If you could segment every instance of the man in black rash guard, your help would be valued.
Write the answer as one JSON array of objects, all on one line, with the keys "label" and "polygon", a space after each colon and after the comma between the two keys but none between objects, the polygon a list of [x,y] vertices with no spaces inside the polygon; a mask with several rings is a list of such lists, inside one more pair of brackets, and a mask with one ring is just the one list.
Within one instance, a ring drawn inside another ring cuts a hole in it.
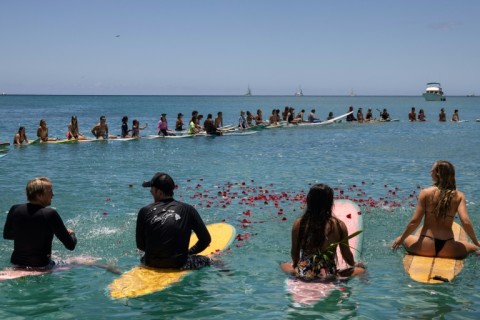
[{"label": "man in black rash guard", "polygon": [[26,187],[26,192],[29,203],[12,206],[7,216],[4,228],[3,235],[4,239],[14,240],[14,250],[11,257],[11,263],[21,268],[48,269],[53,268],[55,264],[51,259],[51,255],[52,243],[54,235],[60,240],[67,249],[74,250],[77,240],[73,230],[67,229],[57,211],[48,207],[51,203],[52,197],[54,196],[51,181],[47,178],[43,177],[39,177],[29,181]]},{"label": "man in black rash guard", "polygon": [[[154,202],[140,209],[137,217],[136,232],[136,244],[138,249],[145,252],[140,261],[147,266],[160,268],[197,269],[209,265],[211,261],[208,257],[197,255],[205,249],[211,243],[211,237],[205,225],[198,212],[191,205],[177,201],[172,197],[175,186],[173,179],[168,174],[159,172],[154,175],[151,180],[143,183],[142,187],[150,187],[150,191],[154,199]],[[189,243],[192,229],[198,237],[197,243],[189,250]]]}]

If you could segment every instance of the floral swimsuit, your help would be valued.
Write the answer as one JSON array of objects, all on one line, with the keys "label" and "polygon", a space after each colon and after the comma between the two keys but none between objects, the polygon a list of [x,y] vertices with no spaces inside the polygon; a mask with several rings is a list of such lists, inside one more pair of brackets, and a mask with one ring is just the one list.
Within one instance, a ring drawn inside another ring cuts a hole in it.
[{"label": "floral swimsuit", "polygon": [[322,254],[317,255],[313,254],[306,256],[302,250],[299,263],[296,268],[297,277],[301,278],[303,280],[322,280],[335,278],[337,274],[336,263],[334,257],[326,261]]}]

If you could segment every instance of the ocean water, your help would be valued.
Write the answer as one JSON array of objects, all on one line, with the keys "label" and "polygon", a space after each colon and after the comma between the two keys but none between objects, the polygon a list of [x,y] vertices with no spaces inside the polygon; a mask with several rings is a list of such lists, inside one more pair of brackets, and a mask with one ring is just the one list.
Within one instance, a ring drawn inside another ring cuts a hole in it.
[{"label": "ocean water", "polygon": [[[126,271],[138,264],[139,256],[135,248],[134,228],[137,210],[152,201],[149,191],[140,185],[158,171],[170,173],[178,186],[174,197],[196,206],[206,223],[225,221],[235,226],[239,236],[221,258],[228,272],[209,267],[193,273],[179,283],[161,292],[129,300],[113,300],[108,295],[107,287],[117,276],[102,269],[80,267],[47,275],[0,282],[0,319],[68,319],[105,318],[179,319],[194,318],[227,319],[340,319],[349,318],[372,319],[439,318],[476,319],[480,317],[479,260],[475,257],[467,258],[463,271],[451,284],[427,285],[414,282],[404,272],[402,263],[403,251],[391,252],[390,242],[402,232],[414,209],[419,189],[431,184],[429,171],[434,161],[439,159],[450,160],[457,168],[457,187],[466,193],[469,214],[480,237],[479,139],[480,97],[447,97],[447,102],[425,102],[422,97],[319,97],[255,96],[251,97],[215,96],[0,96],[0,141],[11,141],[19,126],[26,126],[29,138],[34,139],[40,118],[46,119],[51,136],[64,138],[71,115],[77,115],[81,131],[87,135],[100,116],[105,114],[111,133],[119,135],[122,115],[149,125],[141,134],[154,134],[160,114],[166,112],[171,128],[178,112],[183,112],[187,120],[193,109],[203,114],[223,112],[225,124],[235,123],[241,110],[255,111],[260,108],[266,118],[273,108],[295,107],[296,111],[315,109],[322,120],[331,110],[336,116],[345,113],[349,106],[377,109],[387,108],[398,122],[363,124],[342,123],[312,128],[301,127],[264,130],[248,136],[205,137],[67,144],[43,144],[9,148],[7,156],[0,159],[0,227],[4,225],[6,215],[11,205],[25,201],[24,189],[28,180],[37,176],[48,176],[53,180],[55,197],[52,204],[60,213],[66,225],[76,231],[78,242],[76,250],[69,253],[56,239],[53,247],[54,255],[63,259],[80,255],[97,257]],[[364,239],[362,260],[367,266],[367,276],[343,283],[328,297],[312,306],[297,306],[285,290],[285,276],[278,267],[280,263],[289,260],[291,224],[302,212],[302,199],[312,183],[326,183],[335,188],[336,196],[353,199],[360,205],[364,216]],[[0,268],[8,267],[13,244],[10,240],[0,240]],[[456,107],[464,123],[437,123],[437,114],[443,106],[449,118]],[[430,122],[408,123],[407,115],[411,107],[423,108]]]}]

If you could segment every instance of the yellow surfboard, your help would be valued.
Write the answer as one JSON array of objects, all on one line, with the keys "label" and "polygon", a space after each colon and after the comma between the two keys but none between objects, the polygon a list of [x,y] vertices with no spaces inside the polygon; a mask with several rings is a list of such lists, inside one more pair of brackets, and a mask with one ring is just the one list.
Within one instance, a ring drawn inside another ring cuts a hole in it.
[{"label": "yellow surfboard", "polygon": [[[138,266],[125,273],[119,278],[114,280],[109,286],[110,296],[117,299],[122,298],[129,298],[141,296],[162,290],[175,283],[180,281],[183,277],[192,272],[191,270],[167,269],[154,268],[143,266]],[[210,244],[200,255],[211,256],[225,249],[232,243],[235,238],[236,232],[234,227],[226,223],[208,224],[207,229],[209,230],[212,240]],[[190,241],[190,246],[194,245],[199,240],[193,232]]]},{"label": "yellow surfboard", "polygon": [[[451,259],[445,258],[427,257],[412,255],[407,253],[403,260],[404,268],[405,270],[413,280],[424,283],[442,283],[452,281],[456,275],[460,273],[464,265],[464,259]],[[452,227],[455,240],[460,241],[468,241],[467,235],[461,226],[454,222]],[[421,228],[419,228],[415,234],[420,235]]]}]

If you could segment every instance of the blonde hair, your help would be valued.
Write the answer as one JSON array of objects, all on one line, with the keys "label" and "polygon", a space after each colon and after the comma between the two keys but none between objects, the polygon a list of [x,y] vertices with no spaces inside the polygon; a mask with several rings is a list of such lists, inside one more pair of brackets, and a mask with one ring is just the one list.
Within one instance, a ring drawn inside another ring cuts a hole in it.
[{"label": "blonde hair", "polygon": [[43,195],[45,192],[47,188],[51,188],[52,184],[50,179],[46,177],[36,177],[28,182],[26,187],[26,191],[27,199],[30,201],[36,200],[39,195]]},{"label": "blonde hair", "polygon": [[455,197],[456,193],[455,168],[449,161],[440,160],[435,162],[434,170],[436,174],[437,180],[433,183],[440,191],[439,201],[435,204],[434,212],[437,217],[446,217],[451,204],[452,199]]}]

